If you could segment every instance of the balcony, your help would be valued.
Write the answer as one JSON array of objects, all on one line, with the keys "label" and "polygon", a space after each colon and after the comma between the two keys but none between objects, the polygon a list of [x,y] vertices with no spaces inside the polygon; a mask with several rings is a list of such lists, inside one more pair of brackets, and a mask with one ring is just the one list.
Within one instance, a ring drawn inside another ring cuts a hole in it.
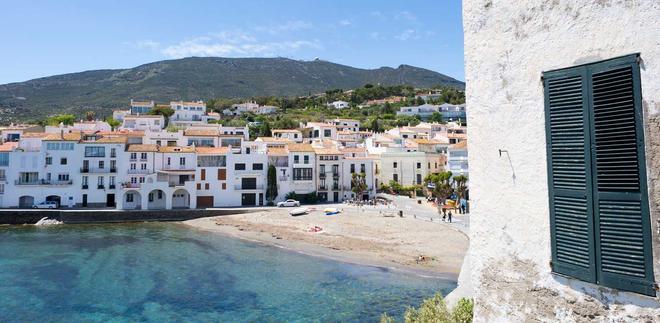
[{"label": "balcony", "polygon": [[340,190],[339,185],[333,185],[332,188],[332,190],[336,190],[334,191],[339,190]]},{"label": "balcony", "polygon": [[339,173],[333,173],[333,178],[339,178],[340,174],[339,176]]},{"label": "balcony", "polygon": [[7,180],[6,176],[1,176],[0,178],[0,182],[6,182]]},{"label": "balcony", "polygon": [[116,188],[115,184],[110,184],[108,188],[111,189],[115,189]]},{"label": "balcony", "polygon": [[148,169],[130,169],[126,172],[129,174],[151,174],[154,172]]},{"label": "balcony", "polygon": [[86,184],[83,184],[82,187],[83,190],[85,190],[89,188],[90,187]]},{"label": "balcony", "polygon": [[327,186],[319,186],[318,189],[318,191],[325,191],[327,190]]},{"label": "balcony", "polygon": [[251,186],[243,187],[242,185],[238,184],[234,186],[235,191],[236,190],[263,190],[264,188],[264,184]]},{"label": "balcony", "polygon": [[110,172],[112,173],[116,172],[116,168],[97,168],[84,167],[80,168],[80,170],[81,173],[106,173]]},{"label": "balcony", "polygon": [[324,179],[326,178],[326,174],[324,172],[320,172],[322,173],[319,173],[319,177],[320,179]]},{"label": "balcony", "polygon": [[122,188],[127,189],[137,189],[141,187],[141,184],[139,183],[132,183],[128,182],[126,183],[122,183],[121,186]]},{"label": "balcony", "polygon": [[72,185],[73,180],[58,181],[60,180],[48,180],[40,179],[42,180],[27,181],[21,180],[17,180],[15,181],[15,185],[22,186],[35,185],[56,186]]}]

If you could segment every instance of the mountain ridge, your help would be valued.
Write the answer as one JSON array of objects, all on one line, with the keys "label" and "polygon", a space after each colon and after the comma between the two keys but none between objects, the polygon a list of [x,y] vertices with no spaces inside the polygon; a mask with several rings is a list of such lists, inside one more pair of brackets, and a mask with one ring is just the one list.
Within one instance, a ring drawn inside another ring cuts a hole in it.
[{"label": "mountain ridge", "polygon": [[464,83],[441,73],[405,64],[395,68],[386,66],[375,69],[358,68],[318,59],[310,61],[296,60],[285,58],[235,58],[213,57],[189,57],[187,58],[157,61],[125,69],[100,69],[42,77],[22,82],[9,83],[0,85],[0,119],[17,121],[60,113],[82,114],[85,110],[93,110],[102,115],[108,115],[112,109],[126,107],[130,99],[146,99],[164,102],[175,100],[205,100],[222,97],[235,98],[247,98],[257,96],[302,96],[339,88],[345,90],[360,87],[367,83],[389,85],[411,85],[416,87],[447,86],[464,90]]}]

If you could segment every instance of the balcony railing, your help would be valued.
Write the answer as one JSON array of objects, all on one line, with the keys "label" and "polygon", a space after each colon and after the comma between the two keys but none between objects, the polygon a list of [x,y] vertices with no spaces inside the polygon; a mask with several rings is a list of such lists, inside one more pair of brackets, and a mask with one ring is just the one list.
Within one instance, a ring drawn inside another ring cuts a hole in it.
[{"label": "balcony railing", "polygon": [[106,173],[111,172],[109,173],[114,173],[116,172],[116,168],[97,168],[83,167],[79,169],[81,173]]},{"label": "balcony railing", "polygon": [[132,183],[128,182],[130,183],[123,183],[122,182],[121,187],[126,189],[133,188],[140,188],[141,186],[141,184],[139,183]]},{"label": "balcony railing", "polygon": [[332,190],[339,190],[339,188],[340,190],[339,185],[333,185],[332,188]]},{"label": "balcony railing", "polygon": [[111,189],[115,189],[116,188],[115,184],[110,184],[108,188]]},{"label": "balcony railing", "polygon": [[130,169],[126,172],[129,174],[149,174],[154,173],[151,170],[147,169]]},{"label": "balcony railing", "polygon": [[322,173],[319,173],[319,178],[322,179],[326,178],[326,174],[324,172],[320,172]]},{"label": "balcony railing", "polygon": [[6,176],[1,176],[0,178],[0,182],[5,182],[7,180]]},{"label": "balcony railing", "polygon": [[264,185],[258,185],[243,187],[242,185],[238,184],[234,186],[235,190],[260,190],[264,189]]},{"label": "balcony railing", "polygon": [[87,184],[83,184],[82,187],[83,191],[84,190],[88,189],[89,186]]},{"label": "balcony railing", "polygon": [[71,180],[60,181],[58,180],[48,180],[40,179],[42,180],[27,181],[21,180],[17,180],[15,181],[15,185],[54,185],[52,186],[58,185],[56,186],[63,185],[71,185],[73,181]]}]

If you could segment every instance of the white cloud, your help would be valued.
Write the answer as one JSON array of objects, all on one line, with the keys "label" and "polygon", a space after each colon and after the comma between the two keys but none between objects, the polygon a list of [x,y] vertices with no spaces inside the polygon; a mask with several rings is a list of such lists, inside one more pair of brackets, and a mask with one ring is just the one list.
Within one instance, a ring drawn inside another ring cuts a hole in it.
[{"label": "white cloud", "polygon": [[221,32],[206,36],[198,37],[171,45],[163,49],[162,52],[165,56],[172,58],[180,58],[192,56],[217,56],[236,57],[273,56],[284,56],[306,48],[320,50],[323,48],[319,40],[291,40],[272,42],[259,42],[256,37],[245,33],[227,32]]},{"label": "white cloud", "polygon": [[141,40],[143,41],[127,42],[122,43],[127,46],[130,46],[137,49],[146,50],[151,50],[155,51],[156,50],[160,47],[160,43],[150,40]]},{"label": "white cloud", "polygon": [[400,20],[416,21],[417,19],[417,17],[415,15],[408,11],[402,11],[395,16],[395,19]]},{"label": "white cloud", "polygon": [[408,29],[393,37],[395,38],[402,41],[411,40],[409,39],[416,40],[420,38],[420,37],[416,30],[412,29]]},{"label": "white cloud", "polygon": [[341,26],[347,26],[351,25],[351,21],[347,19],[343,19],[338,22],[338,24]]}]

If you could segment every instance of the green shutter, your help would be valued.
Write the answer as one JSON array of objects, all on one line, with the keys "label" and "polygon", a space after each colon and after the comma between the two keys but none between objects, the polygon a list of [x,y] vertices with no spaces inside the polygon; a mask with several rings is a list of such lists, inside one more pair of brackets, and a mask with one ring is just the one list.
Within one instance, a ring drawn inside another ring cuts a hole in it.
[{"label": "green shutter", "polygon": [[620,58],[544,73],[549,184],[553,271],[562,274],[610,287],[654,296],[650,221],[645,162],[638,55],[631,55]]},{"label": "green shutter", "polygon": [[595,213],[598,274],[598,280],[603,285],[624,290],[633,291],[654,296],[650,221],[647,191],[641,105],[641,94],[639,80],[639,68],[634,55],[623,58],[612,60],[589,66],[589,76],[591,84],[592,96],[590,111],[593,121],[592,134],[594,147],[592,157],[595,175],[593,184]]},{"label": "green shutter", "polygon": [[596,282],[593,209],[590,203],[591,186],[590,159],[588,121],[586,113],[587,102],[583,94],[586,89],[586,75],[581,71],[567,71],[544,76],[545,93],[547,145],[552,247],[552,271],[578,278],[585,281]]}]

